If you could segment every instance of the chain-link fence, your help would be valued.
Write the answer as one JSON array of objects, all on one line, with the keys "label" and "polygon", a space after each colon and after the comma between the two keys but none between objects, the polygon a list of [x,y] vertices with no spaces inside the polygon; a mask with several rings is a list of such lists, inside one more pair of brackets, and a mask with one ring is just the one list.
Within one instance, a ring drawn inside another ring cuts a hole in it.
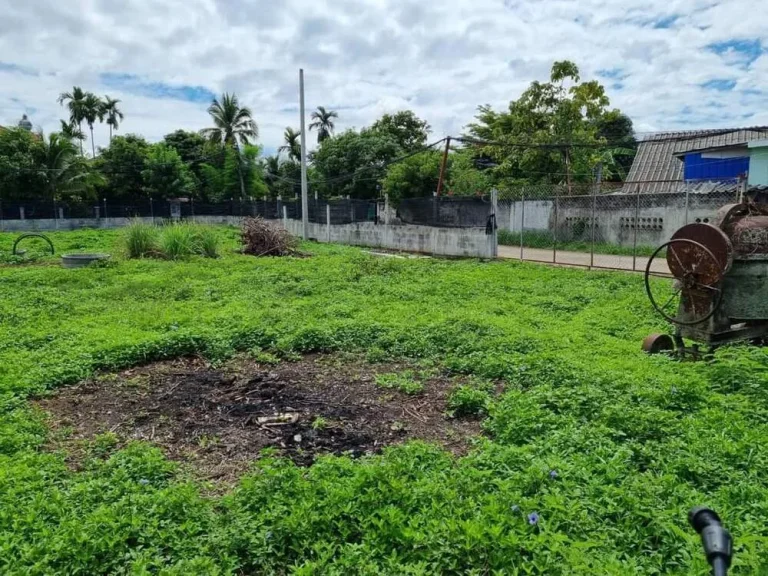
[{"label": "chain-link fence", "polygon": [[[670,183],[661,191],[646,194],[644,186],[594,185],[583,194],[541,195],[541,189],[521,189],[516,199],[499,200],[497,216],[499,231],[499,253],[501,257],[597,268],[633,270],[644,270],[655,249],[668,241],[680,227],[693,222],[712,222],[721,206],[739,201],[740,193],[738,184],[703,188],[682,183]],[[664,259],[654,261],[654,268],[666,273]]]}]

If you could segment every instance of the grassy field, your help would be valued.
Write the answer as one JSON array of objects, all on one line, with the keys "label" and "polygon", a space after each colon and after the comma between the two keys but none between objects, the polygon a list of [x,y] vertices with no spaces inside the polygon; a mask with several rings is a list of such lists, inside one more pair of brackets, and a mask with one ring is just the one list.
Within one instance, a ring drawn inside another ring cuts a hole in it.
[{"label": "grassy field", "polygon": [[[108,266],[66,271],[48,257],[32,265],[0,265],[0,574],[707,574],[698,538],[686,524],[686,512],[692,505],[709,504],[724,517],[737,542],[733,574],[757,574],[768,568],[768,353],[745,346],[724,350],[710,363],[684,363],[640,353],[640,342],[649,332],[666,330],[647,304],[640,275],[590,272],[511,262],[377,259],[352,248],[307,244],[305,258],[261,259],[235,254],[237,230],[222,228],[223,258],[179,261],[114,259]],[[95,438],[82,465],[72,470],[63,452],[51,450],[44,415],[30,407],[27,399],[101,371],[198,352],[214,362],[254,348],[281,356],[314,351],[357,352],[377,357],[426,359],[448,371],[500,382],[504,390],[491,402],[483,426],[487,434],[468,455],[458,458],[437,447],[416,442],[366,458],[325,457],[307,469],[278,458],[265,457],[233,488],[222,495],[166,458],[157,448],[140,442],[116,451],[111,437]],[[118,232],[52,233],[57,249],[117,251]],[[0,234],[0,252],[9,250],[13,236]]]}]

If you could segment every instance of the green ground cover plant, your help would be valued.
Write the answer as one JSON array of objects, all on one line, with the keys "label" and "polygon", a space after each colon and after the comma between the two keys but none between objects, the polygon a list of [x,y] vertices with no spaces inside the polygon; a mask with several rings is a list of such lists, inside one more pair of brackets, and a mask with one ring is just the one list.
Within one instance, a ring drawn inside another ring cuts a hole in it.
[{"label": "green ground cover plant", "polygon": [[[28,265],[0,264],[0,574],[707,574],[698,538],[686,524],[686,512],[692,505],[711,505],[724,517],[737,542],[733,574],[762,574],[768,565],[768,354],[762,349],[739,346],[720,351],[712,362],[684,363],[639,352],[641,338],[666,328],[646,302],[640,275],[564,269],[525,263],[376,258],[350,247],[301,244],[306,257],[260,258],[236,254],[238,229],[220,228],[221,259],[116,259],[111,267],[64,270],[50,257]],[[112,435],[94,439],[77,469],[56,447],[44,417],[28,400],[93,373],[195,352],[217,363],[238,351],[264,354],[270,360],[308,352],[356,352],[375,358],[403,358],[503,384],[503,392],[488,401],[484,436],[467,456],[457,457],[436,446],[414,442],[365,458],[324,457],[307,469],[267,454],[236,486],[222,494],[149,444],[136,442],[120,450]],[[120,232],[87,231],[51,234],[58,250],[120,251]],[[0,233],[0,247],[10,246],[14,236]]]}]

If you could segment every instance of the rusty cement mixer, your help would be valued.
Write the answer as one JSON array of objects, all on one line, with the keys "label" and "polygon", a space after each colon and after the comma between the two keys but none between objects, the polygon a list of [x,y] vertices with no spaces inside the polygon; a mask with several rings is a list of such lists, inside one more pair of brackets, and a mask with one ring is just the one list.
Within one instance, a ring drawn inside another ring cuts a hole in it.
[{"label": "rusty cement mixer", "polygon": [[[711,349],[724,344],[740,341],[750,341],[761,344],[768,335],[768,204],[747,203],[727,205],[720,209],[714,224],[700,223],[689,224],[679,229],[668,242],[659,247],[650,258],[645,273],[646,292],[655,310],[675,327],[674,335],[652,334],[643,341],[643,350],[649,353],[677,351],[682,357],[690,352],[697,357],[700,343]],[[669,277],[657,271],[662,258],[666,260],[670,272],[675,279],[671,293],[668,283],[651,281],[653,276]],[[685,348],[684,338],[697,343],[691,348]]]}]

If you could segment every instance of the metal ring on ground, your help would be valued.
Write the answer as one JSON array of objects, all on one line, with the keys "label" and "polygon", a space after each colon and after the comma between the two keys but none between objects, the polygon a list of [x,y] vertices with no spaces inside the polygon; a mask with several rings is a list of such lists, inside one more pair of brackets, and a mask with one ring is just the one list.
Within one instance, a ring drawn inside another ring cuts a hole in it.
[{"label": "metal ring on ground", "polygon": [[41,238],[47,242],[50,248],[52,256],[55,252],[54,246],[51,240],[46,236],[42,234],[36,233],[27,233],[21,235],[14,241],[12,253],[15,257],[17,254],[17,247],[20,242],[26,238],[35,237]]}]

